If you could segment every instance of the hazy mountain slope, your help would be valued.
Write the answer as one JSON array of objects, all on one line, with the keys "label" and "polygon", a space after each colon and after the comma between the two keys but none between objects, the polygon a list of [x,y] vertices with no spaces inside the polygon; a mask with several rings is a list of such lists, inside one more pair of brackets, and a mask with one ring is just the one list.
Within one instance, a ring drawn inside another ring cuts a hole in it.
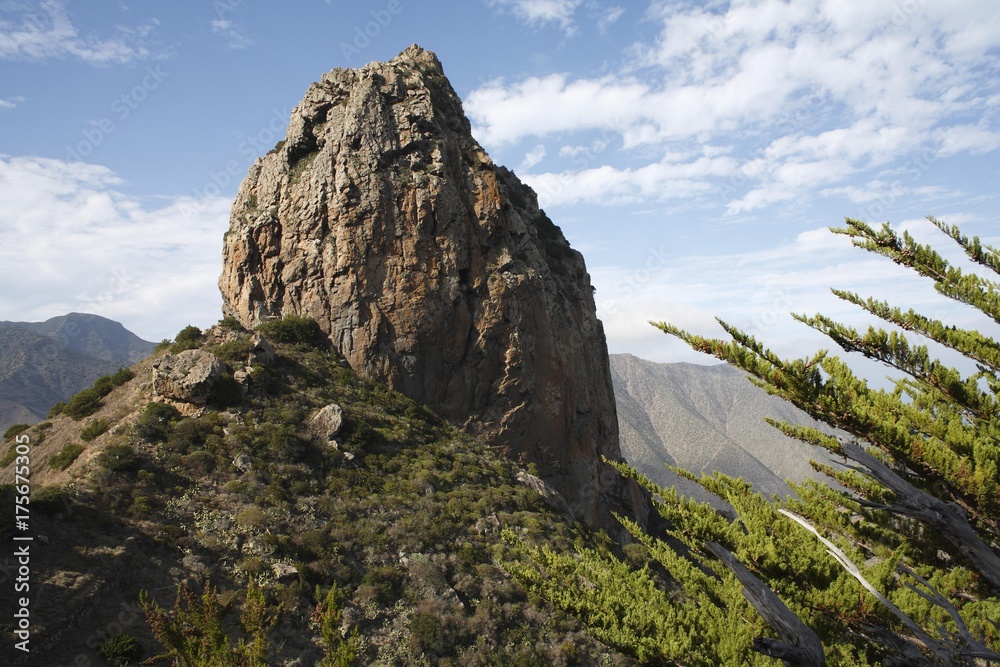
[{"label": "hazy mountain slope", "polygon": [[768,417],[794,422],[815,424],[807,415],[750,383],[740,371],[727,365],[665,364],[650,362],[631,355],[611,355],[611,364],[621,431],[621,448],[626,459],[643,473],[663,484],[672,484],[675,478],[662,468],[666,462],[697,472],[720,471],[749,480],[762,492],[784,494],[789,491],[785,479],[801,480],[817,476],[809,465],[810,458],[821,456],[820,452],[782,435],[763,420]]},{"label": "hazy mountain slope", "polygon": [[94,315],[73,313],[41,322],[0,322],[0,433],[14,423],[31,423],[42,419],[54,403],[65,400],[92,383],[98,377],[142,359],[152,351],[153,343],[138,338],[119,323]]},{"label": "hazy mountain slope", "polygon": [[32,412],[24,406],[18,403],[2,399],[0,399],[0,430],[6,430],[10,426],[16,424],[30,424],[40,420],[44,415],[38,415]]},{"label": "hazy mountain slope", "polygon": [[71,313],[51,318],[43,322],[16,322],[4,321],[0,322],[0,329],[14,327],[45,335],[54,340],[60,347],[78,352],[100,360],[122,364],[130,364],[142,360],[150,354],[155,344],[141,339],[118,322],[97,315],[81,313]]},{"label": "hazy mountain slope", "polygon": [[[100,360],[77,351],[60,347],[45,335],[15,327],[0,329],[0,400],[10,403],[12,412],[25,411],[42,418],[54,403],[68,398],[78,391],[88,386],[99,376],[115,370],[122,364],[115,362]],[[11,424],[3,424],[4,429]]]}]

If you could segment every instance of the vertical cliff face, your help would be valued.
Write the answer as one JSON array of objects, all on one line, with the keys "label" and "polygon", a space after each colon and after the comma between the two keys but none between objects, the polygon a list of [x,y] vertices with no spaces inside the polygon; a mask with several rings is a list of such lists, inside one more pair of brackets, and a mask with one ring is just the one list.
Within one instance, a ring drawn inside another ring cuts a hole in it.
[{"label": "vertical cliff face", "polygon": [[252,166],[237,195],[224,248],[224,269],[220,280],[225,312],[249,326],[289,313],[314,317],[356,371],[394,387],[520,461],[537,463],[541,476],[563,494],[578,517],[595,524],[623,491],[599,457],[619,458],[618,429],[606,344],[583,259],[538,206],[536,195],[507,170],[494,164],[474,139],[460,103],[434,54],[413,45],[391,62],[371,64],[359,70],[334,70],[312,85],[293,112],[285,140]]}]

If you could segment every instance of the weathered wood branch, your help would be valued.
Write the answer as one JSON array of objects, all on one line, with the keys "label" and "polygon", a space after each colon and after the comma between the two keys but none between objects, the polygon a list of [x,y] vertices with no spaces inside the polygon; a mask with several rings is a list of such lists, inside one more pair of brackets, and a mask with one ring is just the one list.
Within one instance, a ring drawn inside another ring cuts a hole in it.
[{"label": "weathered wood branch", "polygon": [[[778,509],[779,513],[791,519],[815,535],[839,564],[884,605],[909,629],[915,639],[935,656],[942,664],[955,665],[961,664],[975,665],[974,659],[1000,660],[1000,655],[975,638],[968,629],[955,607],[933,585],[904,565],[900,565],[899,569],[919,581],[928,591],[923,591],[908,583],[903,584],[926,600],[945,609],[951,616],[959,633],[957,638],[942,627],[937,628],[941,639],[931,638],[908,616],[864,578],[859,569],[841,549],[824,537],[805,519],[785,509]],[[925,659],[917,660],[918,650],[903,638],[869,628],[880,642],[893,647],[901,653],[901,664],[933,664]]]},{"label": "weathered wood branch", "polygon": [[881,644],[895,650],[898,655],[884,657],[883,662],[884,667],[939,667],[939,663],[934,662],[922,653],[916,645],[913,639],[899,636],[883,628],[867,625],[859,627],[860,632],[856,634],[867,641]]},{"label": "weathered wood branch", "polygon": [[861,574],[860,570],[843,551],[832,542],[821,535],[816,528],[805,519],[785,509],[778,509],[779,513],[791,519],[816,536],[823,545],[827,547],[828,553],[867,590],[883,604],[922,642],[927,645],[933,644],[934,640],[927,635],[913,620],[880,592]]},{"label": "weathered wood branch", "polygon": [[817,634],[797,617],[763,582],[752,573],[731,553],[717,542],[706,542],[706,548],[729,568],[743,585],[743,593],[747,600],[779,636],[780,641],[771,638],[759,637],[754,640],[753,647],[759,653],[782,660],[792,667],[821,667],[825,665],[825,657],[821,642]]},{"label": "weathered wood branch", "polygon": [[950,642],[953,646],[954,652],[970,658],[976,658],[1000,662],[1000,654],[985,645],[971,633],[955,606],[928,581],[905,565],[899,564],[899,569],[915,579],[928,590],[922,590],[907,582],[905,586],[929,602],[945,609],[951,617],[959,633],[957,641]]},{"label": "weathered wood branch", "polygon": [[995,587],[1000,588],[1000,557],[980,537],[961,508],[953,503],[948,503],[915,487],[859,445],[840,439],[840,445],[845,456],[865,466],[869,475],[894,492],[897,500],[885,509],[891,512],[912,518],[923,523],[940,534],[960,552],[975,568],[978,573],[990,581]]}]

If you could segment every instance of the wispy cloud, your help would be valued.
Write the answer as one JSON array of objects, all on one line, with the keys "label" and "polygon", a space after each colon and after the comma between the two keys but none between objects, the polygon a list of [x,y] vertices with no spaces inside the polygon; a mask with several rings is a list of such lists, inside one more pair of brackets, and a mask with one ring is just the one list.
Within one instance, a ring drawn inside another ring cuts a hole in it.
[{"label": "wispy cloud", "polygon": [[211,21],[211,29],[213,33],[222,37],[226,42],[228,48],[236,50],[245,48],[253,44],[253,40],[244,34],[241,29],[236,26],[230,21],[226,19],[217,19]]},{"label": "wispy cloud", "polygon": [[517,169],[522,172],[529,170],[541,162],[545,157],[547,152],[544,144],[539,144],[526,153],[522,161]]},{"label": "wispy cloud", "polygon": [[221,245],[232,200],[221,197],[205,197],[197,201],[184,197],[167,199],[155,205],[123,193],[126,185],[120,177],[103,166],[49,159],[0,156],[0,262],[5,268],[5,289],[0,298],[0,319],[39,320],[72,311],[96,313],[125,323],[128,328],[151,340],[171,336],[188,323],[206,327],[220,317],[221,298],[214,286],[221,271]]},{"label": "wispy cloud", "polygon": [[26,100],[23,96],[15,96],[8,98],[0,98],[0,109],[13,109]]},{"label": "wispy cloud", "polygon": [[582,0],[486,0],[489,5],[509,12],[519,19],[530,25],[540,26],[550,24],[557,24],[566,34],[572,34],[575,30],[575,15],[578,9],[582,4]]},{"label": "wispy cloud", "polygon": [[[668,247],[651,248],[631,266],[597,266],[589,270],[595,285],[598,313],[606,329],[611,353],[630,352],[649,359],[706,363],[709,359],[651,327],[647,321],[667,321],[699,334],[726,337],[715,321],[716,316],[758,337],[783,357],[802,357],[834,346],[832,341],[791,318],[791,313],[822,313],[862,329],[878,321],[857,308],[836,298],[828,289],[836,287],[887,300],[902,307],[911,308],[956,325],[977,328],[991,325],[987,318],[938,294],[929,281],[883,258],[853,248],[848,239],[822,228],[799,233],[795,238],[762,250],[741,253],[674,256]],[[925,220],[904,221],[900,226],[936,248],[961,266],[968,266],[959,250]],[[995,244],[999,238],[983,224],[957,217],[945,220],[966,225],[970,232],[991,234],[982,241]]]},{"label": "wispy cloud", "polygon": [[[604,189],[659,198],[646,184],[671,168],[660,160],[648,163],[649,155],[691,152],[699,147],[739,147],[729,152],[739,163],[736,175],[742,191],[730,193],[724,207],[733,216],[813,194],[815,188],[836,188],[908,155],[929,153],[935,157],[994,151],[1000,146],[1000,131],[995,120],[1000,83],[1000,63],[992,55],[1000,45],[1000,9],[985,0],[962,0],[946,5],[926,2],[849,4],[813,1],[749,0],[710,10],[701,3],[656,2],[646,16],[660,26],[655,38],[633,45],[617,72],[593,78],[556,74],[489,83],[472,92],[465,101],[477,135],[488,147],[500,148],[530,138],[600,131],[620,138],[619,156],[640,163],[610,170],[594,165],[545,178],[592,185],[593,176],[608,174],[613,180]],[[728,174],[708,172],[690,192],[719,186],[718,176],[733,177],[732,164],[726,163]]]},{"label": "wispy cloud", "polygon": [[704,156],[688,159],[679,159],[672,155],[671,159],[634,169],[613,167],[606,165],[565,173],[550,172],[534,175],[523,175],[524,180],[535,190],[546,205],[577,204],[620,204],[688,198],[714,191],[714,187],[704,179],[710,176],[723,177],[735,173],[739,166],[737,160],[728,156],[708,157]]},{"label": "wispy cloud", "polygon": [[624,15],[626,10],[622,7],[618,6],[614,6],[603,10],[598,19],[598,29],[603,34]]},{"label": "wispy cloud", "polygon": [[115,36],[103,37],[92,34],[81,34],[71,21],[63,3],[56,0],[45,0],[27,11],[20,5],[4,13],[17,15],[12,20],[0,19],[0,59],[17,60],[43,60],[53,58],[76,58],[85,62],[98,65],[127,62],[151,56],[146,41],[156,26],[155,22],[141,26],[131,27],[117,26]]}]

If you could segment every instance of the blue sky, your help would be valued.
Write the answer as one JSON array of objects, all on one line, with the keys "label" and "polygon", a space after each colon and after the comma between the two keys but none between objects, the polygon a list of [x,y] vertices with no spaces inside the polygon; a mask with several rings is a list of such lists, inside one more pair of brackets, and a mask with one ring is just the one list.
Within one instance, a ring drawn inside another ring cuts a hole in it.
[{"label": "blue sky", "polygon": [[70,311],[94,312],[118,320],[146,339],[170,337],[188,323],[206,327],[220,317],[221,243],[235,191],[251,162],[282,138],[291,108],[326,70],[392,58],[412,42],[437,52],[486,151],[536,189],[544,208],[586,258],[611,349],[663,361],[706,361],[650,327],[646,320],[663,319],[710,334],[715,315],[755,332],[784,354],[800,356],[825,345],[826,340],[790,319],[788,312],[824,312],[858,324],[866,320],[828,294],[831,286],[880,295],[963,325],[989,330],[989,323],[940,299],[926,284],[824,231],[847,216],[902,225],[920,238],[940,242],[923,217],[933,215],[1000,245],[997,198],[1000,187],[1000,6],[993,0],[876,0],[860,3],[826,0],[699,2],[603,2],[596,0],[472,0],[447,4],[418,0],[261,2],[250,0],[156,3],[0,0],[0,319],[37,320]]}]

